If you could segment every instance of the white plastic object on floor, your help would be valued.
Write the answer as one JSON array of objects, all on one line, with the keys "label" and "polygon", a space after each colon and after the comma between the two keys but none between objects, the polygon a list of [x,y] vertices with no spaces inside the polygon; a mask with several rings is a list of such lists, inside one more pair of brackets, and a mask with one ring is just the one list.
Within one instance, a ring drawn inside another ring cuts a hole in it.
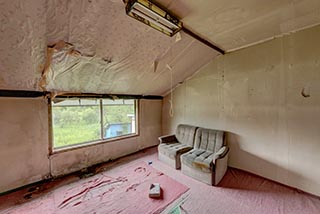
[{"label": "white plastic object on floor", "polygon": [[153,198],[157,198],[161,197],[161,191],[160,184],[158,183],[154,183],[150,185],[149,193],[149,197]]}]

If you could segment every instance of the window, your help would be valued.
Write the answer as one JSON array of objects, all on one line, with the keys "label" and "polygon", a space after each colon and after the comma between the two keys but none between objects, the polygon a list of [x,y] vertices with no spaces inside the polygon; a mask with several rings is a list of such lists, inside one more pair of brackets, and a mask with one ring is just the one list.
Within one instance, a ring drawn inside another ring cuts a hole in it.
[{"label": "window", "polygon": [[61,98],[52,100],[52,124],[53,148],[61,148],[79,144],[92,143],[92,142],[106,140],[118,137],[132,135],[136,134],[136,100],[132,100],[120,99],[116,100],[104,99],[59,99]]}]

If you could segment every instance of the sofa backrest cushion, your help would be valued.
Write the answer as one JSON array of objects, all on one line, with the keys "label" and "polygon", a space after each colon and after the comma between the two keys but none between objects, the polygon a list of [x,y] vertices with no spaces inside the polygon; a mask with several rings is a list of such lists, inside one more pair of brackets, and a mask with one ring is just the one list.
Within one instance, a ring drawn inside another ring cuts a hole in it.
[{"label": "sofa backrest cushion", "polygon": [[192,126],[183,124],[179,124],[176,130],[176,137],[178,141],[179,142],[183,144],[187,145],[191,147],[193,147],[194,143],[194,140],[197,127]]},{"label": "sofa backrest cushion", "polygon": [[216,130],[208,129],[198,128],[196,132],[194,147],[196,149],[198,149],[210,151],[215,153],[216,152],[225,144],[224,137],[224,132],[220,130]]}]

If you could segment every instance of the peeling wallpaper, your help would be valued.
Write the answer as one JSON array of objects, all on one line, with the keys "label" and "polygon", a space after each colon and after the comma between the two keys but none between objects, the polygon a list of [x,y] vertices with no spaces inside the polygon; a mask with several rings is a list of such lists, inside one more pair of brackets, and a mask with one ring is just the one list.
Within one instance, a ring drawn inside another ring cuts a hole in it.
[{"label": "peeling wallpaper", "polygon": [[[85,0],[79,1],[61,1],[57,0],[30,2],[16,0],[12,2],[2,1],[0,11],[6,11],[1,15],[0,88],[79,92],[126,94],[148,94],[161,95],[171,88],[171,73],[166,67],[167,63],[173,70],[174,86],[215,57],[218,53],[181,32],[181,39],[171,38],[152,29],[127,16],[122,1],[89,1]],[[69,46],[60,49],[56,46],[63,41]],[[67,54],[71,50],[79,54]],[[197,54],[191,56],[188,52]],[[48,54],[50,49],[52,55]]]},{"label": "peeling wallpaper", "polygon": [[[230,164],[272,179],[320,195],[319,170],[315,170],[319,161],[319,94],[319,45],[319,27],[313,28],[249,48],[218,57],[218,53],[181,32],[181,39],[168,37],[127,16],[122,0],[0,0],[0,89],[40,90],[76,92],[163,95],[171,89],[171,74],[173,78],[172,85],[182,84],[174,92],[174,118],[168,117],[168,95],[164,101],[163,112],[163,128],[165,133],[169,133],[181,122],[214,128],[224,128],[235,134],[229,139],[235,144],[231,149]],[[48,133],[47,105],[41,100],[0,99],[2,120],[0,151],[4,159],[11,159],[9,166],[6,160],[0,163],[1,171],[7,171],[6,176],[0,177],[0,192],[40,180],[51,172],[56,175],[67,173],[98,162],[130,153],[157,143],[161,127],[161,101],[142,101],[142,128],[146,131],[136,138],[122,141],[120,149],[117,144],[105,144],[93,147],[83,156],[83,150],[58,154],[48,160],[48,140],[43,133]],[[279,0],[275,1],[255,0],[230,1],[216,0],[158,0],[161,4],[180,17],[187,27],[226,50],[231,51],[320,23],[320,0]],[[37,133],[27,133],[24,126],[36,127]],[[16,129],[22,129],[22,135],[16,135]],[[97,150],[106,156],[96,156]],[[36,145],[37,149],[30,149],[31,144]],[[28,160],[21,165],[22,158]],[[53,164],[49,170],[49,162]]]},{"label": "peeling wallpaper", "polygon": [[[81,0],[77,1],[51,0],[36,0],[32,1],[16,0],[9,1],[0,0],[0,89],[21,89],[78,92],[163,95],[171,89],[171,72],[166,65],[172,68],[173,86],[182,82],[219,54],[181,31],[181,39],[171,38],[125,15],[124,3],[120,0]],[[202,36],[228,51],[236,49],[283,34],[320,23],[320,4],[318,0],[296,0],[264,1],[260,0],[228,1],[216,0],[208,1],[172,0],[159,0],[158,2],[180,17],[184,24]],[[59,50],[55,49],[52,58],[47,54],[47,48],[52,48],[62,41],[70,45],[67,49]],[[65,53],[72,49],[80,54],[74,56]]]}]

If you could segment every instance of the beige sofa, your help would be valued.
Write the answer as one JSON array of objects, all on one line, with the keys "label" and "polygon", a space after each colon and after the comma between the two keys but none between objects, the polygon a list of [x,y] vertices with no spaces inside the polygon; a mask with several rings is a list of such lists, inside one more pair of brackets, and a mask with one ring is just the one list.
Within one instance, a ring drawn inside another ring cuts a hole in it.
[{"label": "beige sofa", "polygon": [[206,183],[210,185],[217,185],[223,177],[226,172],[227,168],[228,156],[229,149],[226,144],[225,134],[223,131],[215,130],[208,129],[198,128],[196,132],[194,147],[193,149],[181,155],[181,167],[182,173],[194,178],[202,182]]},{"label": "beige sofa", "polygon": [[184,153],[189,151],[194,148],[193,147],[195,135],[197,129],[198,128],[193,126],[182,124],[181,124],[177,127],[175,135],[170,135],[159,137],[160,145],[159,143],[158,150],[158,154],[159,160],[160,160],[175,168],[175,169],[179,169],[181,167],[180,156]]}]

